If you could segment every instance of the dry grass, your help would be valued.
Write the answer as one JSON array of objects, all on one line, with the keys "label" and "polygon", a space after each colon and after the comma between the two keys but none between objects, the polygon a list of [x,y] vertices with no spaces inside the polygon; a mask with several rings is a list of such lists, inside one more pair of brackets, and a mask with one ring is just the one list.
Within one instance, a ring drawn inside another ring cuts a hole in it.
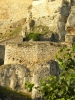
[{"label": "dry grass", "polygon": [[8,33],[6,33],[2,35],[0,35],[0,41],[6,40],[14,37],[18,36],[22,29],[22,26],[19,26],[17,27],[13,30]]}]

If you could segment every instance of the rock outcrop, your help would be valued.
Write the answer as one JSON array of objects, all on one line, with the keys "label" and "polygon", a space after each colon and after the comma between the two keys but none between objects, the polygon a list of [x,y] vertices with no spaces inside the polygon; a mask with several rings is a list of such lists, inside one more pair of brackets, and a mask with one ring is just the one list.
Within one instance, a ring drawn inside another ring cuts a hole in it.
[{"label": "rock outcrop", "polygon": [[71,42],[75,42],[75,0],[71,0],[71,6],[70,13],[67,19],[66,26],[65,24],[66,35],[65,38],[67,43],[68,41]]},{"label": "rock outcrop", "polygon": [[[4,61],[4,65],[0,66],[0,85],[3,86],[12,88],[12,89],[24,92],[28,92],[27,91],[25,88],[25,83],[29,81],[32,83],[34,83],[35,86],[40,86],[40,81],[43,77],[47,77],[48,76],[53,75],[57,76],[57,80],[59,77],[60,70],[57,63],[57,62],[53,61],[55,60],[55,56],[60,48],[62,47],[60,46],[67,44],[70,48],[73,42],[75,42],[75,0],[44,0],[44,2],[39,4],[37,5],[31,5],[32,0],[27,1],[27,2],[23,0],[23,1],[13,0],[8,3],[9,0],[7,0],[4,2],[1,0],[0,9],[5,12],[2,13],[1,11],[0,22],[1,28],[4,27],[5,27],[5,25],[16,21],[27,16],[25,25],[23,26],[22,31],[22,36],[25,37],[25,34],[28,32],[32,32],[32,29],[31,29],[35,24],[35,27],[39,25],[38,30],[41,25],[46,26],[47,26],[46,28],[50,30],[49,33],[51,30],[53,34],[51,39],[50,40],[55,38],[54,35],[54,33],[59,35],[59,41],[71,42],[72,43],[54,43],[49,41],[41,42],[26,42],[21,44],[22,40],[24,38],[15,38],[18,40],[9,40],[9,42],[11,41],[12,43],[7,43],[6,44],[5,49],[4,46],[0,46],[0,64],[3,64],[3,60]],[[32,92],[32,97],[33,99],[37,99],[38,98],[40,100],[41,95],[38,92],[35,88],[36,87],[33,87]],[[28,7],[28,16],[27,14],[26,16],[27,12],[25,9],[27,10],[27,7]],[[45,27],[42,27],[43,28],[39,31],[44,30]],[[40,2],[41,1],[36,0],[35,2]],[[2,8],[1,4],[3,5],[5,2],[5,4]],[[13,42],[13,41],[17,41],[18,42],[14,43]],[[12,15],[11,13],[12,11]],[[20,44],[18,44],[19,42]],[[4,57],[5,55],[5,59]],[[47,34],[46,35],[47,37]]]},{"label": "rock outcrop", "polygon": [[32,4],[32,0],[4,0],[6,1],[0,0],[0,32],[3,32],[1,33],[5,32],[6,29],[5,29],[7,25],[19,20],[26,17],[27,15],[27,11],[28,7]]},{"label": "rock outcrop", "polygon": [[67,20],[66,27],[66,31],[72,35],[74,34],[75,36],[75,0],[72,2],[72,4],[69,16]]},{"label": "rock outcrop", "polygon": [[[61,1],[57,0],[52,1],[50,0],[51,1],[46,0],[45,2],[35,5],[33,5],[32,9],[32,13],[33,17],[35,20],[35,24],[36,26],[41,25],[48,26],[50,30],[51,31],[55,33],[58,33],[59,35],[59,39],[60,41],[64,41],[65,40],[65,36],[66,32],[65,28],[67,20],[68,19],[69,21],[68,16],[70,15],[70,11],[72,8],[73,1],[71,0],[59,0]],[[37,0],[36,2],[38,2]]]},{"label": "rock outcrop", "polygon": [[[29,81],[29,82],[34,83],[34,87],[39,86],[40,86],[40,80],[44,77],[46,77],[52,74],[57,76],[58,79],[59,71],[60,73],[58,66],[58,65],[55,61],[51,61],[47,63],[38,64],[34,65],[36,67],[32,69],[32,70],[27,67],[31,65],[24,66],[24,65],[17,64],[13,65],[15,64],[4,65],[0,66],[0,86],[9,87],[13,89],[18,91],[27,92],[27,90],[25,88],[25,83]],[[36,98],[40,97],[39,92],[38,94],[38,90],[37,90],[34,88],[33,87],[32,94],[32,98]]]}]

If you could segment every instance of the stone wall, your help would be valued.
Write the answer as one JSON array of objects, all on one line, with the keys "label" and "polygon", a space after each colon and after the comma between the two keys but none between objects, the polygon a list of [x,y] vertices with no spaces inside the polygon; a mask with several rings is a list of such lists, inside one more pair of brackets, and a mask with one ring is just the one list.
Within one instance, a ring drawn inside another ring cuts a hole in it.
[{"label": "stone wall", "polygon": [[[23,44],[17,44],[11,43],[13,44],[6,44],[5,51],[5,59],[4,64],[14,64],[12,63],[17,64],[15,63],[21,64],[25,63],[26,64],[30,62],[36,62],[37,58],[37,54],[36,56],[37,52],[37,45],[33,44],[35,45],[31,44],[27,44],[29,43]],[[13,49],[12,50],[12,48],[13,48]]]},{"label": "stone wall", "polygon": [[47,41],[43,42],[42,41],[40,42],[26,42],[22,44],[7,43],[5,47],[5,57],[4,64],[26,64],[24,65],[31,63],[39,63],[45,61],[49,61],[51,59],[55,59],[55,56],[60,48],[60,46],[59,48],[57,43],[56,46],[51,45],[50,42],[45,42]]}]

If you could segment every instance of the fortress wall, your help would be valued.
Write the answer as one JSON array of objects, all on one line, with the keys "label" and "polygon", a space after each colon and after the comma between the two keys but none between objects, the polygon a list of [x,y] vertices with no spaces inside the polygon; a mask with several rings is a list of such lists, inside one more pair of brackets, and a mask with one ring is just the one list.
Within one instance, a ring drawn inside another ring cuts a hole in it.
[{"label": "fortress wall", "polygon": [[4,64],[26,64],[34,62],[38,61],[37,60],[37,45],[29,44],[23,44],[25,45],[20,44],[16,45],[18,44],[7,44],[5,48],[5,59]]},{"label": "fortress wall", "polygon": [[41,42],[43,43],[39,43],[38,46],[38,52],[37,57],[38,55],[37,59],[38,57],[38,62],[46,61],[53,60],[54,60],[57,53],[60,48],[61,47],[51,45],[50,42]]},{"label": "fortress wall", "polygon": [[11,43],[6,44],[5,49],[5,57],[4,64],[26,64],[24,65],[28,64],[39,63],[44,61],[48,61],[56,58],[55,57],[55,56],[58,51],[58,50],[61,48],[57,46],[53,46],[49,43],[51,42],[27,42],[29,43],[25,42],[24,44],[17,44],[19,45],[15,44],[11,44]]}]

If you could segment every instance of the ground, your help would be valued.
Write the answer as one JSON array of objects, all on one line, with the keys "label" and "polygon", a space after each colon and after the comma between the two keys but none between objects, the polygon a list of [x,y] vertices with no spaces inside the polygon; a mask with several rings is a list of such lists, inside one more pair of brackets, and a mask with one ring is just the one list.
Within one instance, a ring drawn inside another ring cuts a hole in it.
[{"label": "ground", "polygon": [[18,93],[15,91],[10,90],[12,89],[5,88],[0,86],[0,100],[31,100],[30,96],[28,94]]}]

